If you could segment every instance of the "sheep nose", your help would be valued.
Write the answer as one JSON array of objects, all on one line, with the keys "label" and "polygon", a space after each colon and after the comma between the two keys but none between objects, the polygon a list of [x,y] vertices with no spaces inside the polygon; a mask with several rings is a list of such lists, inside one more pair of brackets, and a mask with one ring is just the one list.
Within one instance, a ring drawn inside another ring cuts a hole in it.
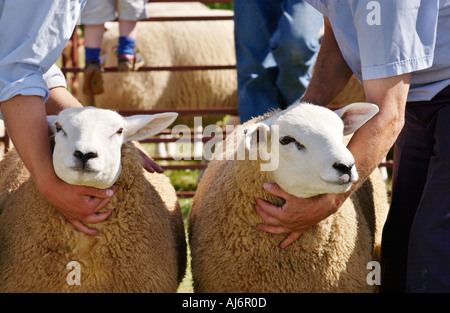
[{"label": "sheep nose", "polygon": [[347,174],[347,175],[351,176],[351,171],[354,165],[354,164],[349,165],[341,163],[337,163],[337,162],[333,164],[333,168],[334,168],[343,174]]},{"label": "sheep nose", "polygon": [[79,160],[81,161],[84,166],[89,160],[97,157],[98,156],[96,152],[92,152],[84,153],[78,150],[76,150],[73,155]]}]

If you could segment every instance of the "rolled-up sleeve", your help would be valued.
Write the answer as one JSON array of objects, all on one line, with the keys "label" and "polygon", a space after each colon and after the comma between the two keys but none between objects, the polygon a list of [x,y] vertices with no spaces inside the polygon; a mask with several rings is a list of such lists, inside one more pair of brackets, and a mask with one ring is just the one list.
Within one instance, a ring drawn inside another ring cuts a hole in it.
[{"label": "rolled-up sleeve", "polygon": [[432,66],[436,41],[436,37],[439,8],[439,0],[420,1],[416,0],[401,1],[381,0],[379,1],[360,1],[354,16],[354,21],[357,31],[357,37],[361,63],[362,78],[365,80],[389,77],[422,70]]},{"label": "rolled-up sleeve", "polygon": [[51,84],[61,85],[61,76],[56,68],[52,67],[61,54],[65,44],[70,37],[76,24],[84,0],[60,1],[43,0],[39,1],[30,1],[22,0],[4,1],[0,0],[0,53],[0,103],[18,95],[34,95],[43,97],[44,101],[49,97],[48,87],[44,77],[48,78]]},{"label": "rolled-up sleeve", "polygon": [[43,78],[45,82],[48,89],[51,89],[57,87],[62,87],[67,88],[66,80],[64,75],[60,69],[59,67],[58,67],[54,64],[43,76]]}]

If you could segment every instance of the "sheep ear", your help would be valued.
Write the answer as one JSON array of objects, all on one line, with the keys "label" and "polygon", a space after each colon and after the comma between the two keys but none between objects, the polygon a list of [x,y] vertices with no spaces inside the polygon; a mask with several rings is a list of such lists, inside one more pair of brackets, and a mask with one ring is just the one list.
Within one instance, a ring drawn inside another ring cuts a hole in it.
[{"label": "sheep ear", "polygon": [[270,132],[270,128],[267,124],[263,123],[260,122],[252,125],[248,127],[248,128],[244,130],[245,134],[245,146],[247,150],[250,150],[262,144],[266,144],[268,141],[269,136]]},{"label": "sheep ear", "polygon": [[149,115],[135,115],[127,117],[124,117],[125,124],[124,135],[124,141],[137,141],[145,139],[150,137],[159,133],[173,123],[177,117],[178,113],[168,112],[164,113]]},{"label": "sheep ear", "polygon": [[350,104],[334,112],[341,117],[344,123],[344,135],[350,134],[354,132],[369,120],[376,114],[378,113],[379,109],[377,105],[371,103],[361,102]]},{"label": "sheep ear", "polygon": [[47,121],[49,133],[50,137],[51,136],[57,133],[55,123],[57,119],[57,116],[55,115],[50,115],[52,116],[47,116]]}]

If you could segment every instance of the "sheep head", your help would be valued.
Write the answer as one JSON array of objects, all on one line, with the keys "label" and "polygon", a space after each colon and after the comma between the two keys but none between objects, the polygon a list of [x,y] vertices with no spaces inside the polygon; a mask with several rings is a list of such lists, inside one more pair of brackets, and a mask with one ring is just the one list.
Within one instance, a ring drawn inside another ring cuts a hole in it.
[{"label": "sheep head", "polygon": [[164,113],[152,115],[138,115],[123,117],[114,111],[89,107],[71,108],[61,111],[59,115],[47,117],[50,132],[54,135],[53,166],[58,177],[69,184],[90,186],[103,189],[112,186],[118,178],[121,172],[121,147],[124,142],[148,138],[158,133],[170,125],[177,118],[177,113]]},{"label": "sheep head", "polygon": [[270,163],[275,165],[269,171],[269,177],[288,193],[300,197],[309,197],[325,193],[342,193],[347,191],[358,178],[353,156],[344,143],[343,137],[354,132],[378,112],[378,106],[368,103],[354,103],[334,112],[326,108],[306,103],[299,103],[275,114],[265,120],[254,124],[247,128],[245,136],[246,148],[250,150],[257,150],[260,154],[265,153],[269,155]]}]

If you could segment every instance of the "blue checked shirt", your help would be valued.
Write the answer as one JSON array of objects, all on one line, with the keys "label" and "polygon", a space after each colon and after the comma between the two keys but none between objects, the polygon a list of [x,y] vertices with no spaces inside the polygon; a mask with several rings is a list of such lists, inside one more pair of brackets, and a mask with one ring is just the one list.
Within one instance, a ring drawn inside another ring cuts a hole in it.
[{"label": "blue checked shirt", "polygon": [[45,101],[49,95],[49,88],[56,86],[65,86],[65,80],[61,72],[54,64],[61,54],[65,44],[72,34],[85,0],[62,1],[44,0],[0,0],[0,103],[18,95],[32,95],[41,96]]},{"label": "blue checked shirt", "polygon": [[382,78],[411,73],[411,83],[408,101],[428,101],[440,91],[450,84],[450,0],[380,0],[376,1],[368,0],[305,0],[328,18],[332,26],[334,34],[343,56],[355,75],[361,80],[366,80]]}]

